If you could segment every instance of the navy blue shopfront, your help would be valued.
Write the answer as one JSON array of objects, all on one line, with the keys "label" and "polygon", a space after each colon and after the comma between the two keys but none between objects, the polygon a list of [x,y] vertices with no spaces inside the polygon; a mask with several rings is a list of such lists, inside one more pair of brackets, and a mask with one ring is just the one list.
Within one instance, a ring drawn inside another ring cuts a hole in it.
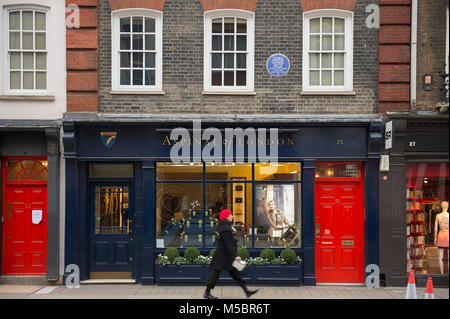
[{"label": "navy blue shopfront", "polygon": [[[121,121],[105,120],[92,122],[84,119],[64,121],[63,135],[66,176],[65,255],[65,265],[76,264],[80,269],[80,279],[104,278],[110,274],[112,278],[124,278],[116,275],[126,273],[126,277],[143,284],[155,284],[155,264],[158,254],[164,251],[157,243],[157,226],[156,209],[158,183],[156,177],[156,167],[159,162],[170,162],[170,151],[174,143],[169,139],[171,130],[178,127],[185,127],[192,133],[192,121],[179,122]],[[370,264],[378,264],[379,254],[378,245],[378,177],[380,153],[382,142],[382,121],[369,117],[350,120],[304,121],[275,123],[232,121],[228,123],[202,122],[202,129],[214,127],[222,131],[226,128],[278,128],[278,162],[301,162],[301,245],[292,249],[303,259],[303,285],[313,285],[317,283],[317,264],[321,259],[316,258],[318,228],[316,210],[317,163],[361,163],[361,201],[364,211],[362,230],[362,247],[361,269]],[[124,164],[125,169],[110,176],[95,171],[95,167],[108,164]],[[114,228],[102,227],[101,218],[113,218],[118,226]],[[117,214],[103,217],[96,213],[99,207],[106,207]],[[252,256],[258,256],[262,249],[252,246],[248,249]],[[207,254],[210,249],[202,248],[202,254]],[[351,243],[342,236],[342,242]],[[336,203],[343,200],[345,193]]]}]

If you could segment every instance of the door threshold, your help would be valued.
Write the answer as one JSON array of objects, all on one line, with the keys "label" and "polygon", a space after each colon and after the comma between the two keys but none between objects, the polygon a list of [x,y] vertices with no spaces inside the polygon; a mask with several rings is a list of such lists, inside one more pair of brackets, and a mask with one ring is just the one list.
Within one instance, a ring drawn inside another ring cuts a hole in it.
[{"label": "door threshold", "polygon": [[353,286],[358,287],[365,286],[365,284],[363,283],[316,283],[316,286]]},{"label": "door threshold", "polygon": [[133,279],[90,279],[88,280],[80,281],[80,284],[134,284],[137,282]]}]

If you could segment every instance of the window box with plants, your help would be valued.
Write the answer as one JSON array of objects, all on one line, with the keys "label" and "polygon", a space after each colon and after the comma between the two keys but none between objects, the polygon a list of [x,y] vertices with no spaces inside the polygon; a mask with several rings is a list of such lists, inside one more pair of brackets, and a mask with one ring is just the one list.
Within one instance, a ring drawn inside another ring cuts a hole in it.
[{"label": "window box with plants", "polygon": [[206,271],[212,258],[213,257],[200,255],[199,249],[195,247],[190,247],[185,250],[183,258],[180,254],[178,249],[174,247],[170,247],[165,250],[164,254],[159,254],[155,269],[156,279],[157,283],[192,284],[197,284],[201,282],[205,282],[207,274]]},{"label": "window box with plants", "polygon": [[274,250],[270,249],[263,249],[258,257],[254,258],[247,259],[248,267],[253,267],[252,274],[253,272],[253,280],[255,283],[268,284],[287,284],[300,285],[301,283],[303,274],[302,261],[293,250],[287,248],[280,252],[280,257],[276,257]]},{"label": "window box with plants", "polygon": [[[249,265],[242,271],[242,275],[245,281],[250,284],[297,285],[301,284],[303,274],[302,261],[293,250],[287,248],[282,251],[278,258],[272,249],[266,249],[262,250],[258,257],[251,257],[247,249],[240,247],[237,254]],[[170,247],[162,254],[158,255],[158,259],[156,265],[156,282],[162,284],[204,284],[210,271],[209,266],[215,250],[210,251],[209,256],[201,256],[198,248],[194,247],[190,247],[185,250],[183,258],[180,254],[177,248]],[[222,271],[218,284],[234,283],[232,279],[226,271]]]}]

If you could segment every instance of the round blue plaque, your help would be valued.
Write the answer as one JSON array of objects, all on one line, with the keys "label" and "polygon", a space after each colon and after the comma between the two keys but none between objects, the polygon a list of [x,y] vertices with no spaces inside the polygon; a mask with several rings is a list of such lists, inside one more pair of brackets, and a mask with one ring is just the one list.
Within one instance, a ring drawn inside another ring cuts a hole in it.
[{"label": "round blue plaque", "polygon": [[284,55],[279,53],[276,53],[269,57],[266,64],[268,72],[272,75],[275,76],[279,77],[284,75],[289,71],[290,67],[290,62],[288,58]]}]

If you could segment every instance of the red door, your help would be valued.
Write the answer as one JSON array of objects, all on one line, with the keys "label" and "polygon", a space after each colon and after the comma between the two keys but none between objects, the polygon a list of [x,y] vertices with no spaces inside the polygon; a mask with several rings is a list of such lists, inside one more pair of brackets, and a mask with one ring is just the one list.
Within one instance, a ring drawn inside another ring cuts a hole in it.
[{"label": "red door", "polygon": [[317,178],[315,185],[315,254],[316,282],[321,283],[363,283],[364,279],[364,223],[363,184],[360,176],[359,178]]},{"label": "red door", "polygon": [[[3,211],[3,262],[2,273],[5,275],[42,275],[46,273],[47,229],[47,192],[46,183],[42,183],[42,179],[46,179],[46,168],[41,164],[46,161],[22,160],[15,160],[5,164],[7,174],[3,175],[8,179],[4,182]],[[42,176],[41,182],[37,179]]]}]

